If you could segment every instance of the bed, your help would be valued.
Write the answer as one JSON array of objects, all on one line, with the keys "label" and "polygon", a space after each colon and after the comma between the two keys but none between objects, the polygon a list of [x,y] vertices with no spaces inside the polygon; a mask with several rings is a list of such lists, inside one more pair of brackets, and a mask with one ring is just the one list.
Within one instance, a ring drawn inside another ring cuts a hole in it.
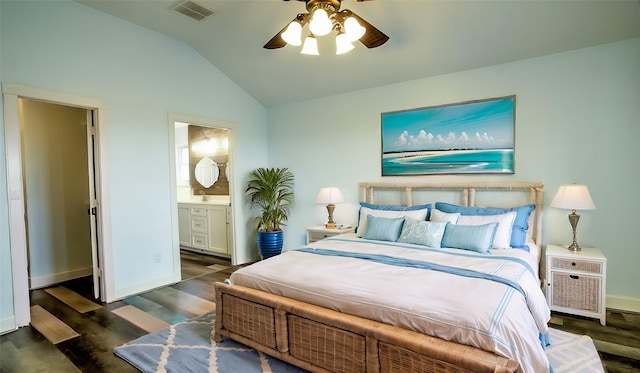
[{"label": "bed", "polygon": [[[543,188],[542,183],[512,183],[415,184],[360,183],[361,199],[357,233],[332,237],[251,265],[233,273],[229,283],[215,283],[217,308],[215,340],[228,337],[307,370],[322,372],[545,372],[550,367],[543,348],[550,313],[540,287],[540,255]],[[415,235],[426,227],[429,234]]]}]

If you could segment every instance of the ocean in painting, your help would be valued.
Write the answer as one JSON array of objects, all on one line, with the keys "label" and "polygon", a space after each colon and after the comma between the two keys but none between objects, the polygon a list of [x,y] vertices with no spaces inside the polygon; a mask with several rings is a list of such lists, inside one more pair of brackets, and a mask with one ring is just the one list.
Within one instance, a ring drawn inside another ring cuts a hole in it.
[{"label": "ocean in painting", "polygon": [[383,154],[382,162],[382,176],[407,175],[436,174],[471,173],[514,173],[514,154],[513,149],[475,149],[470,150],[423,151],[394,153]]}]

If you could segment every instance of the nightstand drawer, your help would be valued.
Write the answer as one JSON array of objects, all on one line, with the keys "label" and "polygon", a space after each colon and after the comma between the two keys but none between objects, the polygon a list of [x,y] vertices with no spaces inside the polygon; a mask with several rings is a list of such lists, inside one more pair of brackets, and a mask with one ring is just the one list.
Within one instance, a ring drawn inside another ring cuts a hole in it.
[{"label": "nightstand drawer", "polygon": [[353,232],[353,228],[349,227],[337,229],[338,228],[326,228],[323,226],[317,226],[313,227],[307,227],[307,233],[306,242],[307,244],[322,240],[331,237],[338,236],[344,234]]},{"label": "nightstand drawer", "polygon": [[553,291],[552,298],[552,306],[564,307],[577,310],[582,310],[597,313],[603,312],[599,308],[601,301],[601,284],[602,278],[598,276],[582,275],[576,275],[568,273],[556,272],[552,272]]},{"label": "nightstand drawer", "polygon": [[562,258],[554,257],[551,261],[551,269],[561,269],[599,274],[603,274],[603,262],[595,262],[579,260],[576,260],[568,258]]},{"label": "nightstand drawer", "polygon": [[335,234],[323,232],[318,232],[310,231],[309,234],[309,242],[313,242],[317,241],[330,237],[337,235]]}]

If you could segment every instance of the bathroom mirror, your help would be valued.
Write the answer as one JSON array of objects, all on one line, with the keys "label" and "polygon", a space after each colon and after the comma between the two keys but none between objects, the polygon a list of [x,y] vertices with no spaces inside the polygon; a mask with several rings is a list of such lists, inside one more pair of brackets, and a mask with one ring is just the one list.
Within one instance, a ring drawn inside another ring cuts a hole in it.
[{"label": "bathroom mirror", "polygon": [[219,174],[219,169],[217,163],[208,157],[204,157],[196,164],[195,169],[195,177],[199,184],[206,188],[210,187],[218,180]]}]

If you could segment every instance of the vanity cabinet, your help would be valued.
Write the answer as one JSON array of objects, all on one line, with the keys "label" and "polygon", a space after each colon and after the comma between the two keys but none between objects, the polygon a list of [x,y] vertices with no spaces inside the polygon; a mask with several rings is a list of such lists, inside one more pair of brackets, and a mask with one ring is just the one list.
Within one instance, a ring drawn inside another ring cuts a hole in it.
[{"label": "vanity cabinet", "polygon": [[230,212],[228,206],[207,205],[206,210],[208,225],[208,243],[207,250],[213,252],[220,254],[228,255],[228,225]]},{"label": "vanity cabinet", "polygon": [[180,246],[186,249],[195,250],[201,252],[225,256],[231,256],[230,247],[230,207],[225,205],[178,203],[179,236]]},{"label": "vanity cabinet", "polygon": [[189,205],[185,204],[178,204],[178,214],[179,236],[179,246],[191,246],[190,211]]}]

